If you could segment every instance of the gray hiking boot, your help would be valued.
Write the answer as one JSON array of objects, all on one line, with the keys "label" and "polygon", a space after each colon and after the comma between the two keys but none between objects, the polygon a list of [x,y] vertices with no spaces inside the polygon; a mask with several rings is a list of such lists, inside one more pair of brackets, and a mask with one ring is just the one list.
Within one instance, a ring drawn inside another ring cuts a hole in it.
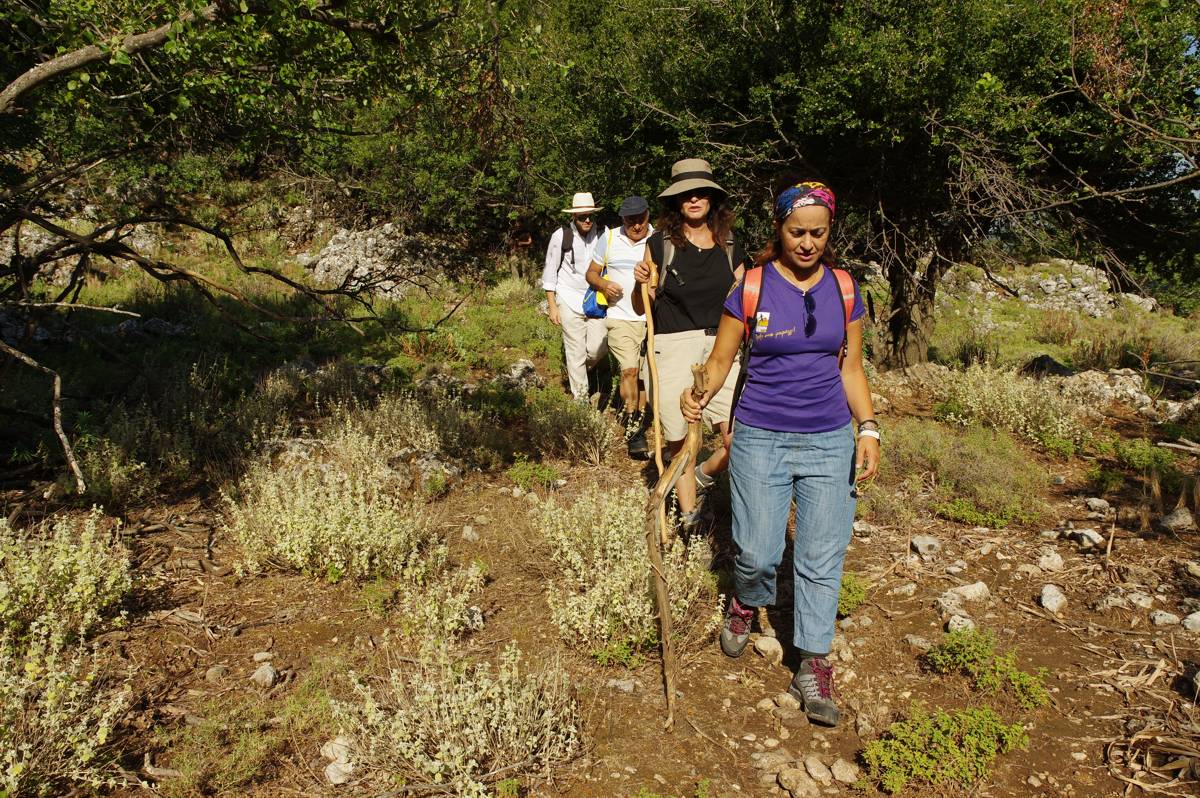
[{"label": "gray hiking boot", "polygon": [[720,644],[723,652],[728,656],[734,658],[740,657],[748,644],[751,625],[755,615],[754,609],[740,605],[736,599],[731,597],[720,634]]},{"label": "gray hiking boot", "polygon": [[840,713],[837,705],[833,698],[833,666],[825,657],[804,659],[791,683],[788,692],[801,702],[802,707],[810,721],[827,726],[836,726],[840,718]]},{"label": "gray hiking boot", "polygon": [[702,464],[697,464],[694,469],[697,495],[702,495],[708,492],[712,488],[716,481],[716,477],[707,475],[703,471]]},{"label": "gray hiking boot", "polygon": [[680,514],[679,518],[681,531],[684,535],[692,535],[698,532],[707,532],[715,523],[715,516],[708,502],[697,496],[698,505],[692,511]]}]

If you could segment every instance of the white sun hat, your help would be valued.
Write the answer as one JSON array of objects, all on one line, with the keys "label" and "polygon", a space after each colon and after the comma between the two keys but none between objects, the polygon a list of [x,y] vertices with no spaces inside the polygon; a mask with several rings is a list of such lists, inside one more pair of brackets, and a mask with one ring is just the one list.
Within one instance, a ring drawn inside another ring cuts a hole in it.
[{"label": "white sun hat", "polygon": [[581,192],[573,194],[572,207],[563,209],[563,212],[573,214],[589,213],[595,211],[600,210],[599,206],[595,205],[592,194],[588,192]]}]

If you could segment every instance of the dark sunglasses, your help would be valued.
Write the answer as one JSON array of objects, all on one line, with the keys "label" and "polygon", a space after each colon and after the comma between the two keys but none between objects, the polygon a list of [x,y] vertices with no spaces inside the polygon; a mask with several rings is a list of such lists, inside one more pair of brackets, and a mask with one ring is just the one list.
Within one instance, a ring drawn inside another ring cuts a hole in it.
[{"label": "dark sunglasses", "polygon": [[804,300],[804,306],[806,314],[806,319],[804,325],[804,333],[806,337],[812,337],[816,329],[815,306],[815,301],[809,291],[803,294]]},{"label": "dark sunglasses", "polygon": [[575,220],[579,222],[590,222],[592,218],[590,214],[580,214],[575,216]]}]

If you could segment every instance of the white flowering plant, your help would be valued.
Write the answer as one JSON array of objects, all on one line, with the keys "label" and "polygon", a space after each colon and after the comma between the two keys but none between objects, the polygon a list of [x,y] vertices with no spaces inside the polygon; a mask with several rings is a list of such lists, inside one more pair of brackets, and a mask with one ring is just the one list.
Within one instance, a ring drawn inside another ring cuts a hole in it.
[{"label": "white flowering plant", "polygon": [[471,798],[484,798],[493,794],[488,786],[500,780],[548,770],[574,757],[582,749],[580,712],[570,690],[568,674],[554,661],[544,662],[536,672],[521,667],[521,656],[515,645],[505,649],[496,665],[456,660],[446,646],[435,645],[422,648],[413,668],[405,671],[394,669],[374,680],[352,672],[349,676],[355,699],[333,702],[333,712],[344,733],[353,741],[351,756],[355,766],[389,784],[430,783],[443,787],[446,793]]},{"label": "white flowering plant", "polygon": [[[657,625],[645,539],[646,521],[646,493],[638,489],[602,490],[593,486],[581,496],[559,502],[551,500],[534,512],[535,522],[550,545],[554,574],[547,584],[551,618],[563,639],[574,646],[582,646],[603,663],[637,664],[637,652],[657,641]],[[673,628],[682,649],[710,638],[721,621],[721,598],[709,566],[712,557],[708,542],[699,538],[686,542],[678,535],[664,555],[665,573],[669,587]]]}]

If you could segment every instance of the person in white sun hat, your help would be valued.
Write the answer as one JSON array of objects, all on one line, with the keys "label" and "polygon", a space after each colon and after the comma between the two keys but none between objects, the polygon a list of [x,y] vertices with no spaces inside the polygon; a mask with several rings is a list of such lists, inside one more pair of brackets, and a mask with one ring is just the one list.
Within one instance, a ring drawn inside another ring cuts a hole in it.
[{"label": "person in white sun hat", "polygon": [[584,295],[588,288],[586,276],[595,246],[604,230],[594,216],[600,209],[589,192],[580,192],[573,195],[571,206],[562,210],[571,217],[552,234],[547,248],[541,286],[546,292],[550,321],[562,329],[565,361],[571,394],[577,400],[586,401],[589,397],[588,371],[600,362],[607,352],[605,342],[607,333],[605,319],[587,319],[582,310]]}]

